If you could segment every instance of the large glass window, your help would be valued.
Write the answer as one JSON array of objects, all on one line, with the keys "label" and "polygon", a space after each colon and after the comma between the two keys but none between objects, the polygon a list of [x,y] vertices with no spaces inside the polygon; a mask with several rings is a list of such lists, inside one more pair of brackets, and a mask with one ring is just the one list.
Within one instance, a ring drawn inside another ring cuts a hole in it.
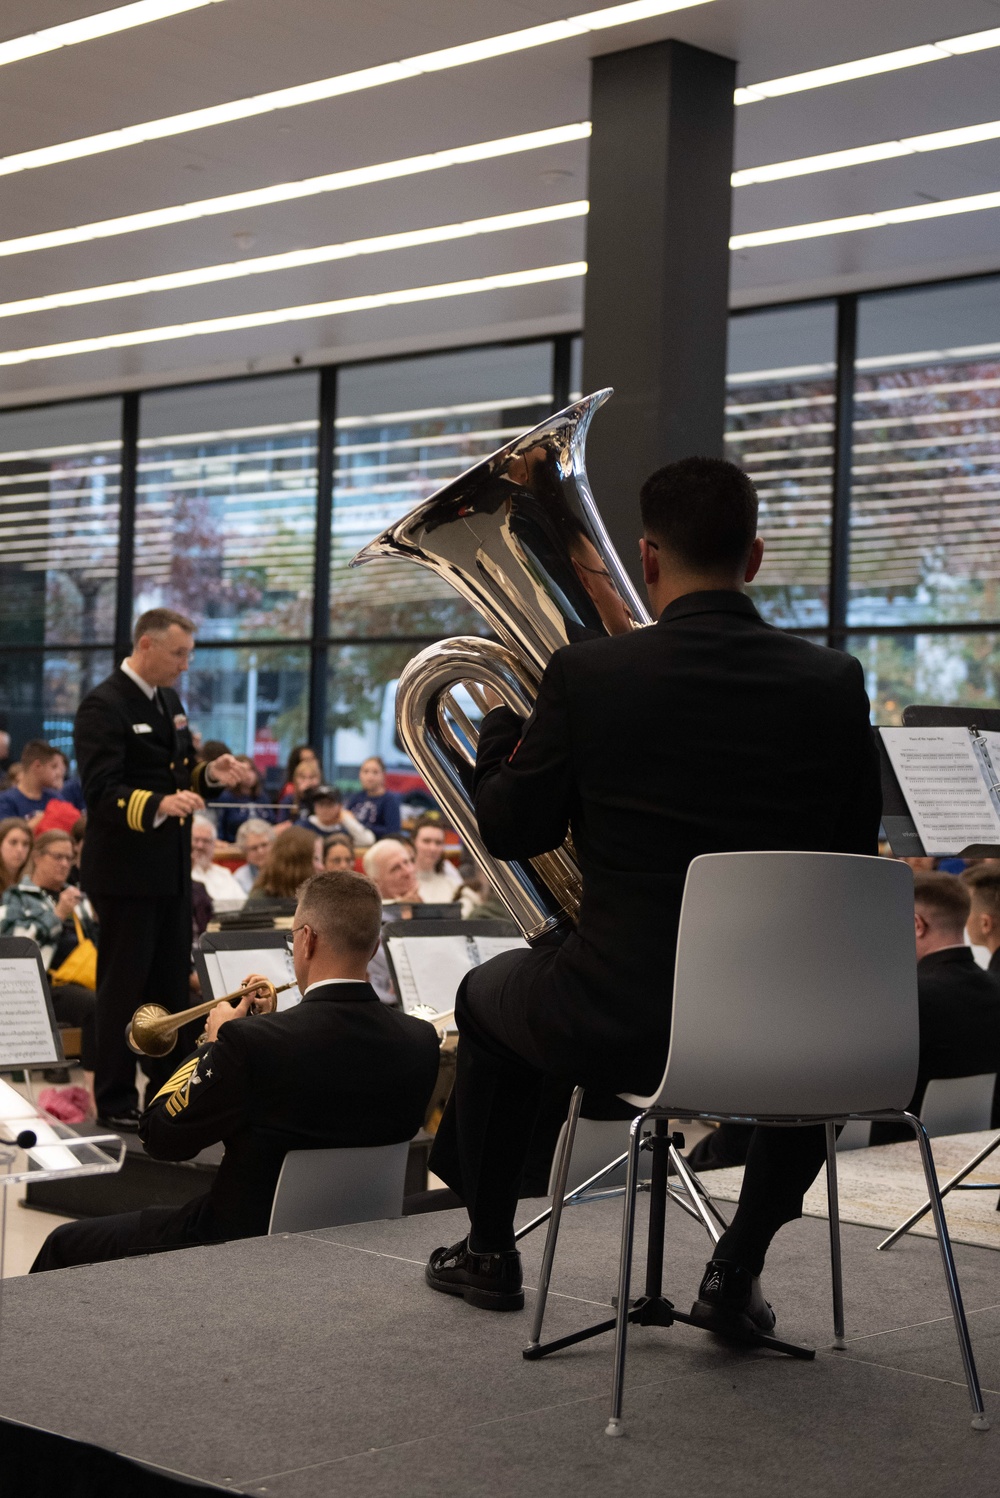
[{"label": "large glass window", "polygon": [[117,399],[0,413],[0,644],[89,644],[113,641],[118,553],[121,405]]},{"label": "large glass window", "polygon": [[911,704],[979,706],[995,707],[1000,699],[1000,634],[955,632],[951,633],[893,633],[851,636],[850,649],[863,663],[875,722],[883,724],[899,724],[903,709]]},{"label": "large glass window", "polygon": [[46,651],[0,651],[0,724],[10,735],[14,755],[31,738],[44,738],[73,758],[73,720],[82,698],[114,669],[111,650],[87,650],[67,649]]},{"label": "large glass window", "polygon": [[201,736],[201,741],[222,740],[232,752],[253,757],[270,791],[284,783],[284,769],[291,747],[307,740],[309,663],[307,649],[294,647],[219,647],[205,648],[197,647],[191,668],[179,686],[192,730]]},{"label": "large glass window", "polygon": [[136,521],[135,612],[160,604],[178,609],[195,619],[201,640],[309,636],[311,627],[317,468],[318,374],[305,374],[174,389],[141,399]]},{"label": "large glass window", "polygon": [[552,345],[547,342],[522,346],[483,348],[436,356],[347,367],[338,376],[331,594],[331,635],[433,635],[482,631],[482,622],[446,582],[420,567],[385,558],[351,571],[347,563],[366,542],[475,463],[544,418],[551,409]]},{"label": "large glass window", "polygon": [[852,495],[850,623],[863,625],[1000,620],[1000,279],[994,278],[863,298],[860,302]]},{"label": "large glass window", "polygon": [[327,688],[327,719],[324,755],[326,775],[346,787],[356,785],[359,765],[371,754],[383,758],[392,787],[405,790],[413,776],[413,765],[397,739],[395,719],[395,690],[400,673],[420,647],[402,641],[397,644],[354,645],[330,651]]},{"label": "large glass window", "polygon": [[759,580],[750,591],[759,609],[772,623],[804,630],[826,624],[828,615],[834,400],[835,307],[833,302],[737,315],[730,320],[726,412],[726,454],[747,471],[757,487],[760,503],[760,531],[767,549]]}]

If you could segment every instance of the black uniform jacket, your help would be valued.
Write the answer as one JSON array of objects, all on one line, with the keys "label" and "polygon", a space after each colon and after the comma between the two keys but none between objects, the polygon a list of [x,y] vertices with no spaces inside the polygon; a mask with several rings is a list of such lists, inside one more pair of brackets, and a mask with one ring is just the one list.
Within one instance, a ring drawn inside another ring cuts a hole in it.
[{"label": "black uniform jacket", "polygon": [[162,798],[184,788],[206,794],[205,765],[196,765],[194,748],[181,700],[171,688],[159,688],[165,713],[119,668],[85,697],[75,718],[74,741],[88,812],[87,833],[82,857],[81,880],[88,894],[133,898],[153,898],[182,894],[190,885],[190,818],[169,817],[156,829],[153,823]]},{"label": "black uniform jacket", "polygon": [[917,966],[920,1027],[920,1051],[918,1079],[911,1110],[919,1113],[928,1080],[936,1078],[953,1078],[1000,1071],[1000,983],[996,975],[979,968],[970,948],[958,945],[927,954]]},{"label": "black uniform jacket", "polygon": [[[548,964],[536,967],[538,993],[524,1011],[530,1054],[542,1056],[548,1069],[561,1049],[576,1080],[629,1085],[645,1074],[655,1086],[665,1059],[677,925],[686,870],[695,855],[733,850],[803,850],[876,854],[881,805],[879,769],[862,669],[858,660],[767,626],[746,596],[730,590],[687,594],[669,605],[655,625],[626,635],[583,642],[558,650],[544,673],[534,711],[525,726],[506,708],[495,709],[482,721],[473,796],[487,850],[501,859],[523,859],[557,847],[570,827],[584,882],[579,924]],[[583,1070],[589,1056],[609,1064]]]},{"label": "black uniform jacket", "polygon": [[188,1237],[191,1242],[267,1234],[273,1197],[285,1152],[294,1149],[379,1145],[408,1141],[420,1130],[439,1071],[439,1041],[432,1025],[382,1005],[369,983],[329,983],[310,992],[298,1006],[279,1013],[235,1019],[221,1027],[217,1040],[193,1053],[159,1092],[143,1115],[139,1132],[148,1153],[158,1159],[187,1160],[214,1142],[225,1141],[225,1155],[210,1193],[180,1210],[189,1215]]}]

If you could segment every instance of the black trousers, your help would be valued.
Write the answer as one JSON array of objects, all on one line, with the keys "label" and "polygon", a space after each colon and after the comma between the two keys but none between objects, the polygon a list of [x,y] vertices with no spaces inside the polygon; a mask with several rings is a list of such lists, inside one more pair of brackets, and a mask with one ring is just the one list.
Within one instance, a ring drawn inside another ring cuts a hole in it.
[{"label": "black trousers", "polygon": [[[192,942],[190,889],[181,895],[156,899],[132,899],[103,896],[91,896],[100,924],[96,1026],[95,1098],[100,1116],[118,1115],[137,1106],[138,1096],[135,1081],[136,1055],[126,1046],[126,1028],[137,1006],[152,1001],[176,1012],[188,1006],[191,941]],[[191,1037],[182,1033],[175,1051],[163,1059],[143,1058],[142,1065],[154,1093],[173,1073],[177,1057],[183,1057],[194,1045],[184,1045]]]},{"label": "black trousers", "polygon": [[153,1207],[127,1213],[88,1219],[60,1225],[48,1235],[29,1271],[35,1273],[135,1256],[147,1253],[197,1246],[208,1241],[197,1233],[198,1212],[206,1198],[200,1198],[181,1207]]},{"label": "black trousers", "polygon": [[[471,971],[460,987],[455,1008],[459,1037],[455,1086],[439,1127],[428,1165],[464,1200],[470,1217],[470,1245],[479,1252],[500,1251],[513,1247],[513,1223],[527,1154],[550,1075],[539,1069],[537,1051],[529,1064],[517,1051],[514,1029],[508,1020],[502,1037],[497,1033],[498,986],[508,987],[517,974],[508,953]],[[736,1216],[715,1250],[719,1257],[732,1259],[759,1275],[771,1239],[784,1223],[801,1216],[803,1197],[825,1160],[825,1135],[822,1126],[803,1128],[755,1128],[748,1150],[744,1180]],[[595,1075],[602,1077],[603,1055],[594,1055]],[[551,1075],[560,1076],[559,1060],[553,1055]],[[620,1090],[631,1090],[629,1079],[623,1076]],[[574,1080],[587,1084],[586,1075]]]},{"label": "black trousers", "polygon": [[50,985],[56,1023],[62,1027],[81,1028],[80,1065],[88,1072],[94,1072],[96,1061],[96,995],[93,991],[75,983],[58,984],[54,983]]}]

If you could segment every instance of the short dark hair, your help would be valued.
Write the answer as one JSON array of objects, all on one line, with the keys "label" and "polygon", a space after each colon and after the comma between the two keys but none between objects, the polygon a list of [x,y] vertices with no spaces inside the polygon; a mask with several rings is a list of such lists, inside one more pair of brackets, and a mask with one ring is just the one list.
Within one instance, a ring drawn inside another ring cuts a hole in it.
[{"label": "short dark hair", "polygon": [[978,900],[993,917],[1000,919],[1000,866],[992,862],[966,870],[960,878],[968,890],[972,900]]},{"label": "short dark hair", "polygon": [[745,567],[757,532],[758,500],[751,478],[733,463],[717,458],[688,457],[657,470],[644,483],[639,496],[643,528],[686,567],[702,571]]},{"label": "short dark hair", "polygon": [[165,634],[174,624],[193,636],[196,632],[196,626],[190,618],[176,611],[166,608],[155,608],[146,611],[136,619],[133,634],[133,646],[136,646],[143,635]]},{"label": "short dark hair", "polygon": [[969,916],[971,903],[969,892],[964,882],[956,875],[940,871],[914,874],[914,896],[915,906],[922,907],[932,915],[932,924],[955,930],[963,929]]},{"label": "short dark hair", "polygon": [[198,757],[202,762],[208,764],[224,755],[229,755],[231,751],[226,743],[220,740],[208,740],[202,744]]},{"label": "short dark hair", "polygon": [[46,741],[35,739],[27,742],[23,747],[20,754],[20,763],[25,770],[34,763],[46,763],[57,756],[59,752],[56,748]]},{"label": "short dark hair", "polygon": [[382,907],[381,897],[374,883],[364,875],[349,871],[335,871],[314,875],[305,885],[299,900],[297,915],[299,919],[313,926],[318,936],[335,951],[367,956],[372,953],[379,939],[381,929]]}]

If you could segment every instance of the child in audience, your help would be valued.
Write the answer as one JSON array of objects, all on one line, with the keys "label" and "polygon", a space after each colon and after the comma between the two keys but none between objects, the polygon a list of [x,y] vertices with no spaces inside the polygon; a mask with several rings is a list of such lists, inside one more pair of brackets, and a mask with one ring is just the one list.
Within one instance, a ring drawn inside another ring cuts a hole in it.
[{"label": "child in audience", "polygon": [[347,808],[366,828],[370,829],[376,839],[397,838],[401,829],[400,796],[386,789],[386,775],[384,762],[378,756],[370,756],[359,767],[360,790],[350,795],[346,803]]},{"label": "child in audience", "polygon": [[353,814],[344,807],[340,790],[336,786],[320,785],[305,793],[303,800],[303,810],[298,823],[316,832],[325,838],[335,832],[342,832],[349,836],[353,844],[358,847],[368,847],[375,843],[375,835],[360,823]]}]

